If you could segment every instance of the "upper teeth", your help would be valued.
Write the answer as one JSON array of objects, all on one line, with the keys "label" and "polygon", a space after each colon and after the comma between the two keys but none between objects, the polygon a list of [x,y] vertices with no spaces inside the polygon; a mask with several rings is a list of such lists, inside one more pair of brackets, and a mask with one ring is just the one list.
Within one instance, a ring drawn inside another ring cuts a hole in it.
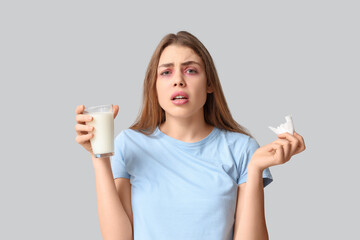
[{"label": "upper teeth", "polygon": [[177,96],[173,99],[184,99],[186,97],[182,96]]}]

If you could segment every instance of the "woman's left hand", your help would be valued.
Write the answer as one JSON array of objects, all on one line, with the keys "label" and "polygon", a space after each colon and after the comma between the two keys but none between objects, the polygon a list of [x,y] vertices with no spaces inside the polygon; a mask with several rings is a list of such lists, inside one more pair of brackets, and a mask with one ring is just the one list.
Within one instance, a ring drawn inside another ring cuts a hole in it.
[{"label": "woman's left hand", "polygon": [[294,135],[287,133],[279,134],[278,139],[271,143],[263,146],[257,149],[254,153],[252,157],[250,162],[250,166],[262,170],[272,166],[283,164],[289,161],[293,155],[300,153],[306,149],[304,141],[301,135],[295,132],[294,131]]}]

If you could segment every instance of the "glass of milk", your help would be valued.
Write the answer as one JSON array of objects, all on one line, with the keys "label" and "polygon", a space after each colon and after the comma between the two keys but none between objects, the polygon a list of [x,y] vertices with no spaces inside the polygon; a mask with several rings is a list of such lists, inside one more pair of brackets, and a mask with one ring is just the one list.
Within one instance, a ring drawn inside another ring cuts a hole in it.
[{"label": "glass of milk", "polygon": [[96,158],[106,157],[114,155],[114,126],[113,105],[111,104],[107,105],[96,106],[85,108],[84,114],[91,115],[94,119],[91,121],[86,123],[86,124],[94,127],[93,133],[94,135],[92,139],[90,140],[93,152]]}]

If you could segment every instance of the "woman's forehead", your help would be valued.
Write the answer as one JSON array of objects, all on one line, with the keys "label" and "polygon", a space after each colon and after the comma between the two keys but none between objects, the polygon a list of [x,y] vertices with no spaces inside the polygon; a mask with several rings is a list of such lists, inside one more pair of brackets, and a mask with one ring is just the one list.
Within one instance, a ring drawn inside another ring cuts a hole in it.
[{"label": "woman's forehead", "polygon": [[202,65],[202,61],[200,57],[190,48],[185,46],[177,45],[170,45],[164,49],[160,57],[158,66],[173,63],[179,63],[193,61],[198,62]]}]

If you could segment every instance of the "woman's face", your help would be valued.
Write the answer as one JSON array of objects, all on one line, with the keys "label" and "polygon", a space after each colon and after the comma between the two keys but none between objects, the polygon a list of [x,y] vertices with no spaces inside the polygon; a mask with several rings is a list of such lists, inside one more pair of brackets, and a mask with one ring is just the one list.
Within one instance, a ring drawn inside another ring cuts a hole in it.
[{"label": "woman's face", "polygon": [[[204,64],[199,56],[190,48],[178,45],[170,45],[164,49],[160,57],[157,72],[156,88],[158,97],[159,104],[166,113],[166,120],[170,117],[180,118],[199,117],[203,117],[203,107],[206,101],[207,93],[211,92],[210,88],[207,85],[206,75],[205,73]],[[177,92],[183,92],[178,94],[185,97],[185,99],[173,99]]]}]

